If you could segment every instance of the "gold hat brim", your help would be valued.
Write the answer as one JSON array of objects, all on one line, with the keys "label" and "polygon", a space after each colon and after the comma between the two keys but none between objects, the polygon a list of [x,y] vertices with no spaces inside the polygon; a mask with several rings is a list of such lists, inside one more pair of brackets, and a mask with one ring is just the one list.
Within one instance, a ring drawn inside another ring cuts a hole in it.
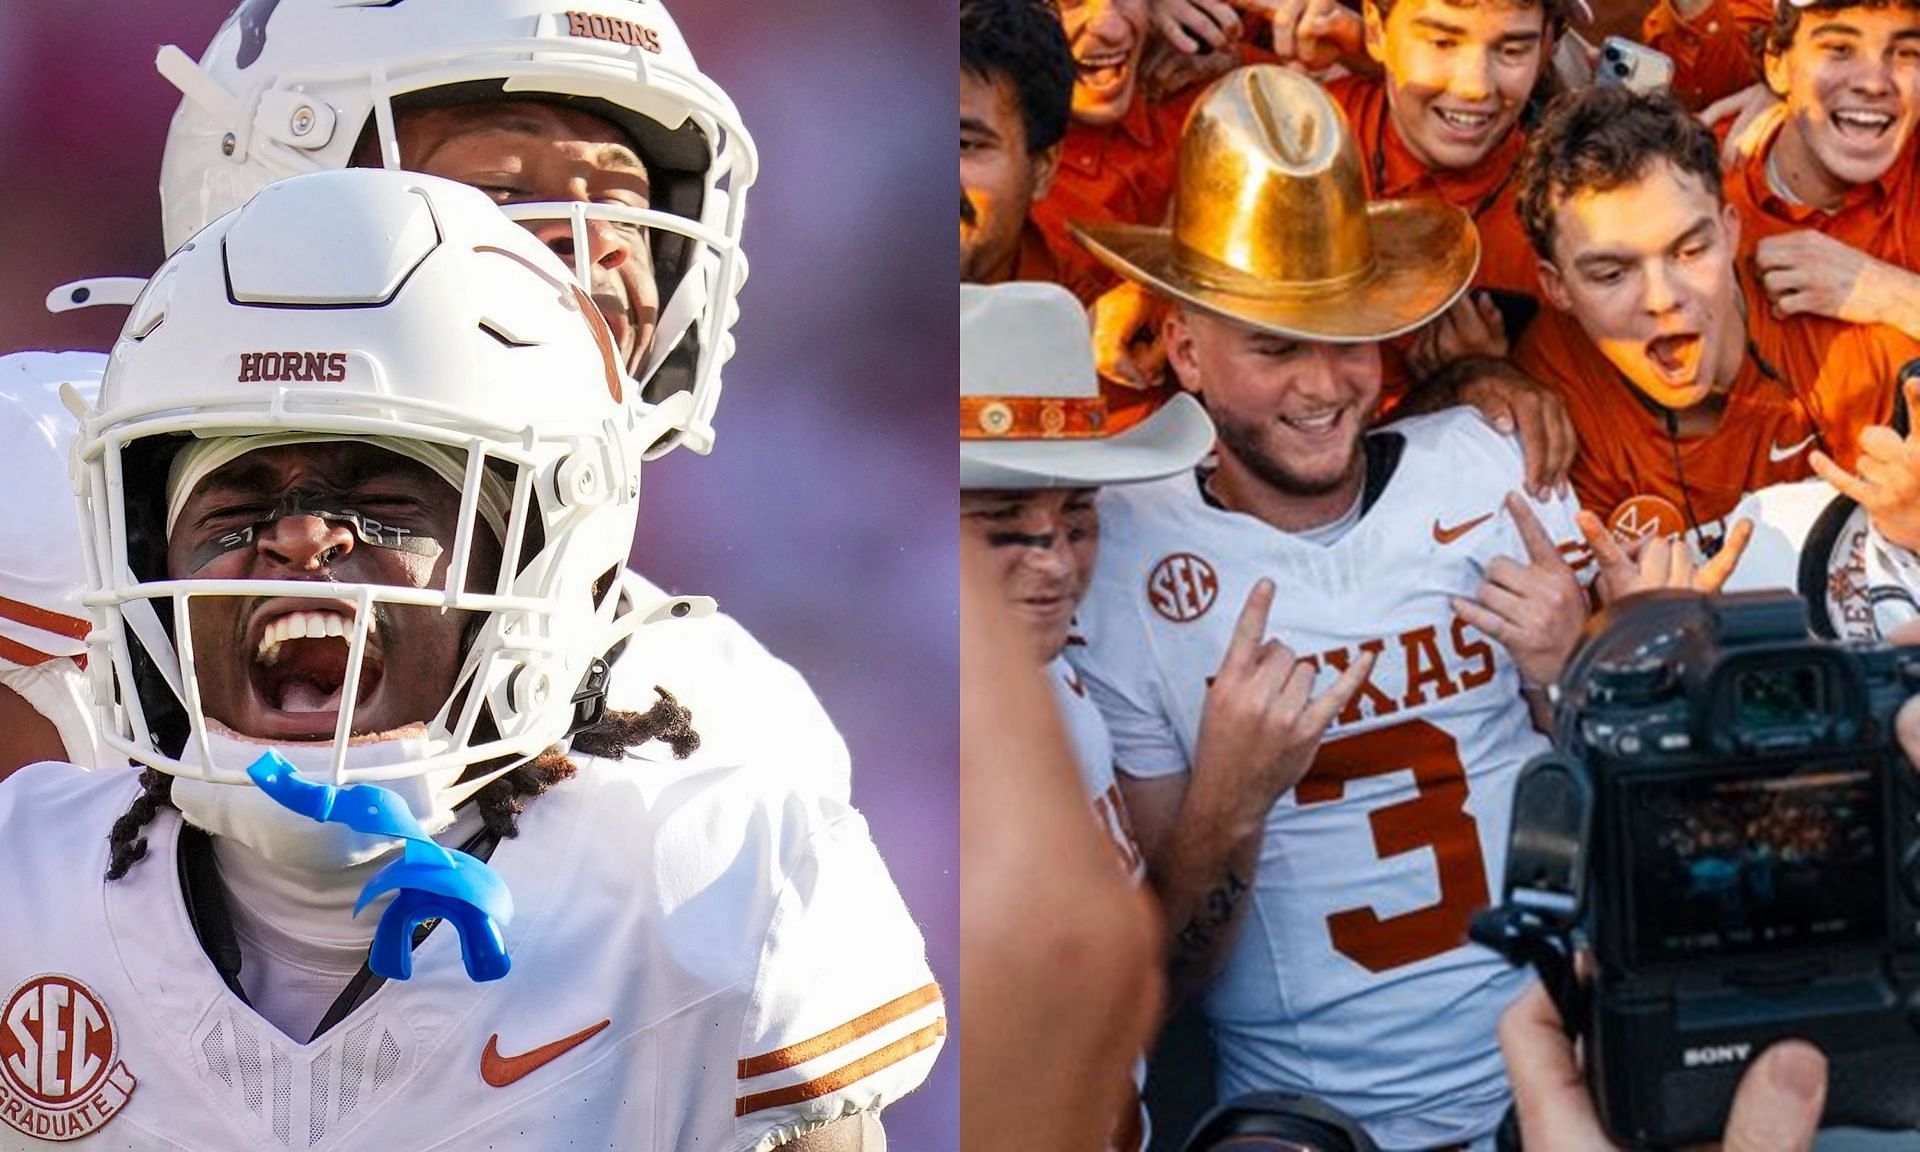
[{"label": "gold hat brim", "polygon": [[1468,287],[1479,262],[1479,239],[1466,212],[1440,200],[1387,200],[1367,204],[1374,264],[1363,276],[1333,285],[1256,284],[1246,274],[1224,268],[1203,280],[1193,275],[1194,256],[1182,261],[1170,229],[1131,225],[1069,226],[1073,236],[1107,267],[1159,294],[1226,319],[1291,338],[1333,343],[1359,343],[1383,340],[1417,329],[1448,309]]}]

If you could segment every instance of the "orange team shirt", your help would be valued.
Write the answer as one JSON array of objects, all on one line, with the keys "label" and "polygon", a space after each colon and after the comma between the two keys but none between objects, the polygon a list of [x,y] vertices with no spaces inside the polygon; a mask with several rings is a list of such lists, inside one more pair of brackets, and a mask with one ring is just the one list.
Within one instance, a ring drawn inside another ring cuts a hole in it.
[{"label": "orange team shirt", "polygon": [[[1123,119],[1109,126],[1093,127],[1076,120],[1069,123],[1054,181],[1047,195],[1033,203],[1029,218],[1040,227],[1066,278],[1060,282],[1069,286],[1099,284],[1088,296],[1075,289],[1085,304],[1119,280],[1069,236],[1066,224],[1098,225],[1111,223],[1156,226],[1165,225],[1177,177],[1179,141],[1190,108],[1213,84],[1195,83],[1157,101],[1137,94]],[[1239,49],[1239,65],[1276,62],[1271,53],[1244,42]]]},{"label": "orange team shirt", "polygon": [[[1438,170],[1427,167],[1402,142],[1391,121],[1383,79],[1348,75],[1329,82],[1325,88],[1349,118],[1361,155],[1369,199],[1440,198],[1470,213],[1480,237],[1481,256],[1472,287],[1497,289],[1539,300],[1536,259],[1517,215],[1517,167],[1525,147],[1525,137],[1516,127],[1483,163],[1470,170]],[[1412,383],[1403,355],[1412,335],[1393,340],[1383,350],[1383,410],[1390,411]]]},{"label": "orange team shirt", "polygon": [[1762,80],[1760,62],[1755,50],[1755,36],[1773,21],[1773,0],[1714,0],[1691,21],[1683,21],[1669,0],[1657,0],[1644,19],[1641,36],[1647,45],[1668,55],[1674,62],[1673,94],[1694,111]]},{"label": "orange team shirt", "polygon": [[1029,216],[1044,235],[1064,274],[1075,283],[1099,283],[1097,293],[1119,281],[1069,235],[1066,223],[1161,225],[1165,220],[1177,174],[1179,136],[1190,107],[1207,86],[1194,85],[1161,102],[1136,96],[1126,115],[1112,126],[1092,127],[1075,120],[1069,124],[1053,184],[1046,195],[1033,203]]},{"label": "orange team shirt", "polygon": [[1761,150],[1724,174],[1723,187],[1727,201],[1736,207],[1741,220],[1740,256],[1750,257],[1761,239],[1792,231],[1815,230],[1889,264],[1908,269],[1920,268],[1920,183],[1916,181],[1915,166],[1920,160],[1912,139],[1881,179],[1849,189],[1838,208],[1831,212],[1785,201],[1770,189],[1766,174],[1766,158],[1776,141],[1770,137]]},{"label": "orange team shirt", "polygon": [[1106,278],[1089,275],[1077,276],[1078,266],[1071,267],[1061,260],[1045,235],[1030,218],[1023,224],[1013,279],[1021,281],[1042,281],[1059,285],[1074,293],[1083,305],[1088,305],[1111,285]]},{"label": "orange team shirt", "polygon": [[1586,336],[1571,315],[1547,308],[1534,322],[1514,353],[1515,364],[1563,397],[1580,441],[1570,476],[1579,499],[1624,537],[1688,531],[1688,505],[1702,528],[1723,520],[1749,491],[1813,476],[1809,457],[1823,439],[1837,461],[1850,468],[1857,457],[1860,432],[1890,418],[1898,369],[1920,353],[1920,343],[1888,327],[1851,325],[1813,315],[1775,319],[1755,286],[1742,277],[1749,307],[1749,334],[1755,347],[1782,379],[1772,381],[1749,354],[1733,384],[1721,423],[1712,435],[1679,439],[1676,449],[1663,416],[1655,413]]}]

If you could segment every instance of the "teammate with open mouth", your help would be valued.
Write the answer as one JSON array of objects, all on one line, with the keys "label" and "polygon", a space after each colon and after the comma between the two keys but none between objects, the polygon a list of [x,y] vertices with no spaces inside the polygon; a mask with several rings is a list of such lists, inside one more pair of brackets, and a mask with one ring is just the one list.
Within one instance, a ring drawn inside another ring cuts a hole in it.
[{"label": "teammate with open mouth", "polygon": [[1891,327],[1849,324],[1818,316],[1784,315],[1774,309],[1752,265],[1738,259],[1747,220],[1723,190],[1715,138],[1672,99],[1595,88],[1561,97],[1535,131],[1521,176],[1520,212],[1536,251],[1541,285],[1553,307],[1536,319],[1516,349],[1516,364],[1560,392],[1579,432],[1581,448],[1570,476],[1583,505],[1622,537],[1689,535],[1702,556],[1711,555],[1746,494],[1810,478],[1820,455],[1852,468],[1866,430],[1890,417],[1897,373],[1920,346]]}]

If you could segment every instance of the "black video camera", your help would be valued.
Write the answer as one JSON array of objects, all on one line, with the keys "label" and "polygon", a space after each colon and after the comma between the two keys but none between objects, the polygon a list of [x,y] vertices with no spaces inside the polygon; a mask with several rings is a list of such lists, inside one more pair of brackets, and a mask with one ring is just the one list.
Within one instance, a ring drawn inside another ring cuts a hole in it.
[{"label": "black video camera", "polygon": [[[1881,1128],[1920,1128],[1920,781],[1895,744],[1894,714],[1920,687],[1920,648],[1845,646],[1810,639],[1804,602],[1786,592],[1706,597],[1681,591],[1629,596],[1600,617],[1560,682],[1554,751],[1528,764],[1517,783],[1502,905],[1476,919],[1473,936],[1518,962],[1536,965],[1571,1032],[1583,1038],[1589,1085],[1601,1119],[1615,1141],[1647,1147],[1718,1140],[1741,1072],[1770,1043],[1792,1036],[1807,1040],[1827,1054],[1831,1079],[1823,1123]],[[1591,978],[1574,978],[1575,948],[1593,951]]]}]

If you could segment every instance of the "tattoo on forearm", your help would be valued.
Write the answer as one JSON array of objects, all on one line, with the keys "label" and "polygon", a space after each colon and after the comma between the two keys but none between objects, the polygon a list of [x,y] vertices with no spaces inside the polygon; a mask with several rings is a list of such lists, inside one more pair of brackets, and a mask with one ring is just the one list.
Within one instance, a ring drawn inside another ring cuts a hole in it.
[{"label": "tattoo on forearm", "polygon": [[1229,865],[1223,883],[1208,892],[1201,907],[1176,936],[1178,948],[1174,960],[1176,964],[1189,962],[1203,955],[1212,947],[1222,930],[1231,922],[1235,908],[1248,889],[1248,883]]}]

